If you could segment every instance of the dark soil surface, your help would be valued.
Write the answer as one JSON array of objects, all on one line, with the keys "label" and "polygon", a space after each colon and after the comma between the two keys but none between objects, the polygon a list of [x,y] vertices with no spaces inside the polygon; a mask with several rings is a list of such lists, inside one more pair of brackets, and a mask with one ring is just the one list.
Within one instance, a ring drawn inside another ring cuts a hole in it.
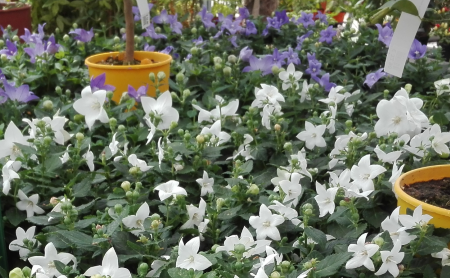
[{"label": "dark soil surface", "polygon": [[433,180],[424,182],[420,182],[408,185],[405,185],[403,190],[410,196],[419,200],[427,203],[433,205],[446,209],[450,209],[450,178],[446,178],[439,180]]},{"label": "dark soil surface", "polygon": [[[123,66],[123,60],[120,60],[118,56],[114,57],[110,56],[112,57],[109,57],[105,60],[99,62],[96,64],[107,65],[113,65]],[[141,61],[135,59],[133,65],[141,65]],[[156,63],[155,61],[151,60],[150,59],[151,63]],[[148,64],[149,64],[149,62],[145,63]]]}]

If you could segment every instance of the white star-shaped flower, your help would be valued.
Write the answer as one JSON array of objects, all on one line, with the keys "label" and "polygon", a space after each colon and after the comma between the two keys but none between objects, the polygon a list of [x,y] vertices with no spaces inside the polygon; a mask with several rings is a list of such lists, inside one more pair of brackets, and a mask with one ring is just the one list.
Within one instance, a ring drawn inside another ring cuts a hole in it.
[{"label": "white star-shaped flower", "polygon": [[145,219],[149,217],[150,212],[150,208],[146,202],[144,202],[139,208],[136,213],[136,215],[130,215],[122,219],[122,222],[129,228],[136,229],[132,231],[132,233],[137,236],[146,230],[144,228],[144,223]]},{"label": "white star-shaped flower", "polygon": [[90,267],[83,275],[88,276],[100,275],[101,277],[120,278],[131,278],[132,276],[130,272],[127,268],[119,268],[117,254],[112,246],[105,254],[102,261],[102,265],[98,266]]},{"label": "white star-shaped flower", "polygon": [[167,182],[159,185],[154,189],[159,191],[159,197],[161,201],[163,201],[171,196],[176,197],[176,195],[183,195],[187,196],[187,193],[185,189],[181,187],[179,187],[179,182],[177,181],[171,180]]},{"label": "white star-shaped flower", "polygon": [[26,232],[20,227],[19,226],[16,230],[16,235],[17,239],[12,241],[9,245],[9,250],[14,251],[19,251],[19,254],[22,259],[25,260],[25,258],[30,252],[30,251],[24,244],[24,239],[26,239],[34,245],[37,241],[34,237],[36,228],[36,226],[31,226]]},{"label": "white star-shaped flower", "polygon": [[305,142],[306,147],[311,150],[312,149],[317,146],[318,147],[326,147],[326,143],[324,137],[323,139],[323,135],[326,129],[325,125],[314,126],[311,122],[305,121],[305,131],[300,132],[296,137],[300,140]]},{"label": "white star-shaped flower", "polygon": [[7,162],[6,162],[2,169],[3,187],[3,191],[2,189],[3,194],[8,195],[11,187],[11,181],[15,179],[20,179],[20,177],[17,173],[17,171],[19,171],[21,167],[21,162],[19,161],[15,161],[11,160]]},{"label": "white star-shaped flower", "polygon": [[292,87],[295,89],[299,88],[298,82],[301,78],[303,74],[301,71],[295,71],[295,67],[293,63],[290,63],[285,71],[281,71],[279,74],[279,77],[282,81],[282,90],[286,90]]},{"label": "white star-shaped flower", "polygon": [[249,222],[252,227],[256,229],[257,239],[262,240],[268,237],[274,240],[281,240],[280,233],[276,227],[284,222],[284,217],[279,215],[273,215],[271,211],[267,207],[266,205],[262,204],[259,211],[259,216],[250,216]]},{"label": "white star-shaped flower", "polygon": [[82,89],[81,96],[83,98],[76,100],[72,107],[80,114],[84,115],[86,123],[89,129],[91,129],[97,119],[103,123],[108,123],[109,119],[107,114],[103,107],[106,99],[106,90],[99,90],[92,93],[90,85]]},{"label": "white star-shaped flower", "polygon": [[378,251],[379,247],[378,245],[370,243],[366,244],[367,233],[363,233],[358,239],[356,244],[350,244],[348,248],[348,252],[354,252],[353,256],[346,264],[346,269],[352,269],[357,268],[363,266],[372,271],[376,271],[374,265],[370,258]]},{"label": "white star-shaped flower", "polygon": [[179,118],[179,114],[177,110],[172,107],[172,98],[170,92],[166,91],[160,95],[157,99],[150,97],[141,97],[141,102],[146,115],[150,117],[156,128],[161,130],[169,128],[172,122],[178,123]]},{"label": "white star-shaped flower", "polygon": [[399,271],[398,264],[400,264],[404,257],[404,252],[400,252],[401,246],[402,246],[401,242],[398,240],[394,242],[394,245],[391,251],[380,251],[381,258],[383,263],[382,264],[378,271],[373,274],[377,275],[381,275],[387,272],[388,271],[394,276],[392,277],[396,277],[399,275]]},{"label": "white star-shaped flower", "polygon": [[201,198],[200,197],[200,202],[198,208],[191,204],[192,205],[187,205],[186,207],[189,217],[188,221],[181,226],[180,229],[183,229],[194,228],[194,225],[198,226],[203,220],[204,216],[205,216],[206,206],[206,202]]},{"label": "white star-shaped flower", "polygon": [[3,158],[9,155],[11,160],[15,160],[19,156],[21,155],[21,150],[14,144],[17,143],[28,146],[31,144],[27,141],[29,136],[23,136],[21,132],[14,123],[11,121],[7,127],[4,134],[4,139],[0,140],[0,158]]},{"label": "white star-shaped flower", "polygon": [[39,214],[43,214],[45,211],[36,204],[39,202],[39,195],[35,194],[29,197],[27,197],[23,191],[19,189],[18,192],[18,196],[20,200],[16,204],[16,206],[19,210],[26,211],[27,215],[27,217],[31,217],[35,214],[33,213]]},{"label": "white star-shaped flower", "polygon": [[382,173],[386,171],[386,169],[379,165],[370,165],[370,153],[361,158],[357,165],[353,165],[351,169],[351,177],[358,186],[360,188],[364,191],[374,190],[373,179]]},{"label": "white star-shaped flower", "polygon": [[152,168],[154,167],[152,166],[148,166],[146,162],[144,160],[138,159],[136,155],[135,154],[131,154],[128,158],[128,161],[132,166],[137,167],[143,172],[145,172]]},{"label": "white star-shaped flower", "polygon": [[213,187],[212,187],[214,184],[214,178],[209,178],[208,174],[205,170],[203,173],[203,177],[195,180],[200,185],[201,189],[201,196],[203,196],[209,193],[214,193]]},{"label": "white star-shaped flower", "polygon": [[331,216],[334,212],[335,206],[334,200],[338,189],[339,188],[333,187],[326,189],[323,185],[316,181],[316,188],[317,194],[314,198],[316,201],[319,207],[320,213],[319,217],[322,217],[329,213]]},{"label": "white star-shaped flower", "polygon": [[37,265],[41,267],[46,275],[51,278],[54,276],[60,276],[61,274],[57,269],[54,263],[56,260],[66,265],[71,261],[74,263],[73,267],[75,270],[77,263],[76,258],[71,254],[62,252],[58,253],[53,243],[51,242],[45,246],[45,256],[36,256],[28,258],[28,260],[33,266]]},{"label": "white star-shaped flower", "polygon": [[207,258],[202,255],[198,254],[199,249],[200,245],[200,237],[195,237],[186,243],[186,245],[183,243],[183,239],[180,240],[178,251],[178,256],[176,262],[176,267],[187,269],[192,269],[197,271],[202,271],[206,269],[212,265],[212,264]]}]

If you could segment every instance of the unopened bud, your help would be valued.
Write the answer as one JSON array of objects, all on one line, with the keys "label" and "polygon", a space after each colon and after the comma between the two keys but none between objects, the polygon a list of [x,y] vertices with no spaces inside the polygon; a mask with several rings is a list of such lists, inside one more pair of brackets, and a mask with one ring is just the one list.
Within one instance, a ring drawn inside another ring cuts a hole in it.
[{"label": "unopened bud", "polygon": [[259,187],[255,184],[251,184],[249,188],[246,193],[252,195],[258,195],[259,193]]},{"label": "unopened bud", "polygon": [[131,183],[129,181],[125,181],[121,183],[121,188],[126,192],[128,192],[129,191],[131,187]]},{"label": "unopened bud", "polygon": [[160,82],[164,80],[166,77],[166,76],[165,72],[161,71],[159,73],[158,71],[157,77]]}]

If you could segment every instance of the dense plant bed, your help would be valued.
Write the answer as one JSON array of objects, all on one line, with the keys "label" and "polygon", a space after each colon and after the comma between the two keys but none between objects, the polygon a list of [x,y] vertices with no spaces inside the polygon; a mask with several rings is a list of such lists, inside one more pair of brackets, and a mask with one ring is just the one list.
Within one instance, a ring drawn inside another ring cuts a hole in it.
[{"label": "dense plant bed", "polygon": [[[324,23],[327,17],[311,23],[308,16],[291,20],[281,11],[265,23],[251,18],[243,23],[249,13],[242,9],[238,19],[222,18],[217,28],[210,20],[214,17],[203,10],[193,28],[177,30],[176,17],[152,17],[154,25],[136,39],[138,47],[172,53],[170,91],[155,90],[156,97],[146,96],[143,89],[130,87],[117,103],[111,101],[113,89],[100,74],[89,81],[82,62],[87,55],[104,50],[123,49],[121,38],[105,38],[85,30],[74,30],[74,39],[62,34],[47,36],[43,32],[25,37],[26,45],[12,43],[15,38],[5,38],[6,46],[1,58],[3,108],[1,112],[3,138],[0,142],[3,184],[0,204],[5,220],[6,241],[10,243],[8,259],[14,275],[44,278],[64,275],[71,278],[110,276],[114,278],[145,277],[297,277],[429,277],[449,275],[448,256],[449,231],[428,225],[431,216],[423,215],[420,205],[412,215],[399,215],[392,186],[401,173],[425,165],[448,163],[449,88],[437,61],[428,63],[423,49],[412,45],[411,58],[417,61],[407,65],[404,79],[389,77],[381,69],[389,42],[384,32],[391,32],[389,26],[380,26],[380,31],[362,27],[359,33],[346,28],[336,37],[336,29]],[[157,84],[167,76],[159,73],[149,75],[149,84]],[[28,261],[21,264],[18,257]]]}]

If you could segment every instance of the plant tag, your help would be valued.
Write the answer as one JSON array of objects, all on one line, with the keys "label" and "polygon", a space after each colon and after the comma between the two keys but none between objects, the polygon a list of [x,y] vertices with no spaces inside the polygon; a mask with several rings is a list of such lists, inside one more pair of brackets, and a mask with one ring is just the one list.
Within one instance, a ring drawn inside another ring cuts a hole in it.
[{"label": "plant tag", "polygon": [[146,0],[137,0],[137,3],[140,14],[142,27],[144,29],[150,26],[150,11],[148,5],[148,1]]},{"label": "plant tag", "polygon": [[[401,78],[407,59],[409,51],[421,22],[421,18],[404,12],[402,12],[390,44],[385,64],[384,71],[397,77]],[[423,17],[430,1],[431,0],[411,0],[416,6],[420,17]]]}]

